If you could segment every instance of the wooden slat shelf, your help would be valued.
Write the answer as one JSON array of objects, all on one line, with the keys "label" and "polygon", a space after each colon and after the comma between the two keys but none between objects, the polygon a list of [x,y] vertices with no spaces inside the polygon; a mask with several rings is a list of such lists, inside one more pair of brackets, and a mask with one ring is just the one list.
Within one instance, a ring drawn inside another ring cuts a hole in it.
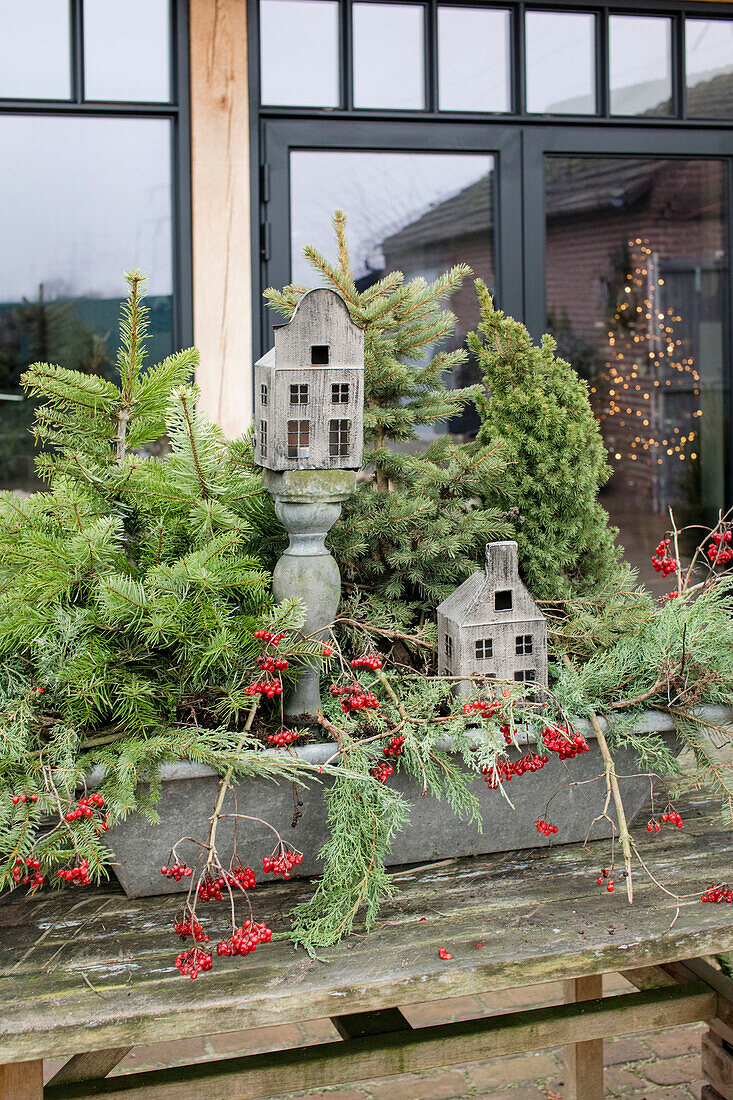
[{"label": "wooden slat shelf", "polygon": [[[731,878],[733,835],[706,800],[699,798],[680,805],[686,828],[640,835],[639,848],[657,878],[669,888],[694,897],[682,902],[675,923],[675,901],[637,873],[634,906],[628,906],[619,870],[613,896],[595,882],[601,866],[608,865],[609,843],[552,847],[442,863],[399,871],[400,895],[384,908],[377,926],[368,936],[355,934],[314,961],[280,938],[245,959],[214,958],[214,969],[194,982],[180,977],[172,963],[181,943],[171,931],[180,896],[130,900],[113,888],[12,897],[0,907],[0,1064],[95,1052],[107,1052],[65,1068],[45,1094],[50,1100],[87,1096],[122,1096],[120,1077],[84,1086],[72,1084],[87,1064],[103,1074],[130,1046],[324,1017],[339,1018],[345,1040],[306,1052],[282,1052],[277,1092],[372,1076],[379,1059],[397,1073],[435,1060],[436,1065],[551,1045],[584,1041],[586,1056],[600,1050],[597,1039],[644,1029],[714,1016],[733,1026],[726,989],[713,988],[703,970],[667,974],[653,968],[733,949],[733,915],[728,905],[700,905],[699,894],[709,882]],[[642,993],[545,1009],[434,1029],[400,1030],[398,1006],[562,980],[582,999],[599,987],[578,980],[609,972],[637,973]],[[195,1068],[196,1081],[211,1077],[211,1091],[197,1089],[196,1096],[263,1097],[263,1067],[250,1057]],[[312,889],[306,882],[258,886],[251,896],[258,919],[266,918],[276,933],[287,929],[286,912]],[[125,1096],[163,1097],[163,1083],[125,1080]],[[213,943],[226,933],[225,906],[213,906],[208,931]],[[162,1071],[173,1096],[195,1069]],[[381,1013],[350,1025],[343,1013]],[[452,961],[438,958],[440,946],[448,947]]]}]

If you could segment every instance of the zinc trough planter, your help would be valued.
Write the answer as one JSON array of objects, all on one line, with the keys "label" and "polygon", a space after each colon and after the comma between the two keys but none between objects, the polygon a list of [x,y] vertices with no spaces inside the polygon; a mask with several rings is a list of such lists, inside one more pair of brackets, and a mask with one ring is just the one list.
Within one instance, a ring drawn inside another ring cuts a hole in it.
[{"label": "zinc trough planter", "polygon": [[[396,772],[389,784],[409,798],[411,810],[408,824],[395,836],[388,865],[398,865],[546,846],[550,841],[540,837],[533,820],[544,816],[547,802],[554,795],[546,817],[560,828],[551,839],[553,844],[583,841],[595,816],[601,812],[605,796],[605,782],[581,783],[603,774],[603,760],[590,724],[576,723],[591,747],[566,764],[553,755],[541,771],[526,774],[505,786],[512,804],[477,776],[471,787],[481,806],[483,828],[457,817],[448,805],[428,795],[422,798],[413,778]],[[113,854],[115,874],[129,898],[186,891],[191,880],[174,881],[161,875],[160,866],[167,862],[170,849],[176,844],[179,857],[194,865],[200,850],[191,842],[178,843],[183,836],[205,841],[219,783],[220,775],[205,766],[183,761],[162,767],[162,789],[158,804],[159,824],[152,825],[136,814],[113,827],[105,837]],[[323,792],[332,781],[326,776],[311,776],[308,787],[295,787],[302,816],[293,828],[294,790],[292,782],[248,777],[235,785],[238,812],[270,822],[287,842],[304,853],[302,863],[293,869],[293,877],[314,877],[323,870],[318,854],[329,836]],[[237,850],[244,865],[259,869],[263,858],[276,846],[273,832],[256,822],[238,821]],[[629,824],[649,801],[651,781],[644,777],[618,780]],[[679,745],[671,717],[651,710],[643,714],[640,729],[657,732],[676,753]],[[298,757],[319,765],[334,755],[334,744],[319,742],[291,750]],[[222,818],[217,828],[217,850],[224,866],[232,855],[233,820]],[[613,752],[618,776],[632,775],[640,770],[635,753],[629,746]],[[704,714],[718,721],[729,721],[732,713],[723,707],[705,707]],[[608,821],[594,824],[590,839],[609,837],[611,830]],[[224,803],[225,812],[234,810],[231,792]],[[520,755],[512,747],[510,758]]]}]

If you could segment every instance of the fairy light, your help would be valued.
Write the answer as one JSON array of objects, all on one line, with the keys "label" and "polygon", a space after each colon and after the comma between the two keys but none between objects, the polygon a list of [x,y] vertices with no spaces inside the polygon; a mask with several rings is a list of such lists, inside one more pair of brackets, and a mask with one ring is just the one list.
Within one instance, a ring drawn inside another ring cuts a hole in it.
[{"label": "fairy light", "polygon": [[[625,459],[645,465],[652,463],[657,467],[670,460],[696,460],[697,453],[688,449],[698,437],[691,424],[700,417],[700,376],[685,340],[678,334],[682,316],[672,307],[665,306],[660,290],[665,280],[658,275],[659,261],[647,238],[628,239],[629,261],[619,302],[607,334],[607,358],[591,390],[600,405],[598,420],[605,423],[605,436],[611,455],[618,464]],[[688,400],[683,414],[676,417],[677,427],[670,423],[671,410],[665,403],[666,394],[682,393]],[[660,492],[654,480],[655,499]],[[664,502],[656,498],[655,507]]]}]

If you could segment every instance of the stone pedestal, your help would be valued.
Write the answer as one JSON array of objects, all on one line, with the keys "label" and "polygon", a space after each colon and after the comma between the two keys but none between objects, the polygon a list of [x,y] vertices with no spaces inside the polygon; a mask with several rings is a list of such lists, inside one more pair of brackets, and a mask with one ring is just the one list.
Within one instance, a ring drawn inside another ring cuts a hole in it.
[{"label": "stone pedestal", "polygon": [[[328,626],[335,618],[339,602],[341,579],[337,563],[325,546],[325,537],[339,516],[342,504],[356,489],[356,472],[348,470],[298,470],[275,472],[265,469],[263,473],[264,484],[275,500],[276,514],[289,533],[290,543],[275,568],[273,578],[273,594],[277,601],[289,598],[300,598],[308,608],[304,632],[310,635]],[[318,670],[305,664],[299,670],[296,688],[285,702],[285,713],[289,718],[305,713],[316,715],[320,705]]]}]

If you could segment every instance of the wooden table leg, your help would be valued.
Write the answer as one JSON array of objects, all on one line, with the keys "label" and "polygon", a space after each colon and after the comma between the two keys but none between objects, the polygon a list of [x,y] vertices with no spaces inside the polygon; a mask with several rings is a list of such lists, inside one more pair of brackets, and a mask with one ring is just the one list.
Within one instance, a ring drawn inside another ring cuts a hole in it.
[{"label": "wooden table leg", "polygon": [[[598,1039],[564,1046],[564,1094],[565,1100],[603,1100],[604,1095],[603,1078],[603,1039]],[[602,976],[597,975],[563,981],[565,1003],[602,998]]]},{"label": "wooden table leg", "polygon": [[42,1100],[43,1092],[43,1060],[22,1062],[0,1065],[0,1100]]}]

